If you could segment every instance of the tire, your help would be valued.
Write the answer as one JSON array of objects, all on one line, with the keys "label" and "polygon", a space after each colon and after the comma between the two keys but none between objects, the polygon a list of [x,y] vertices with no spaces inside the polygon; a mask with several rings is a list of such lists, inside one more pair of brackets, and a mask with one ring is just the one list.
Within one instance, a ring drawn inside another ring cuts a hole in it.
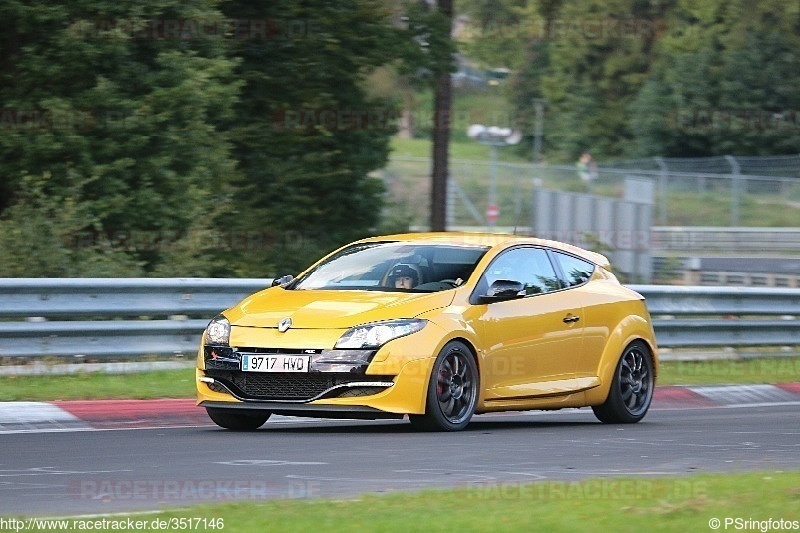
[{"label": "tire", "polygon": [[476,361],[470,349],[461,341],[452,341],[444,346],[434,362],[428,386],[426,400],[426,412],[422,415],[409,415],[409,419],[415,429],[430,431],[457,431],[465,428],[474,414],[479,392],[479,378]]},{"label": "tire", "polygon": [[592,407],[595,415],[599,420],[605,423],[635,423],[640,421],[646,414],[651,404],[655,382],[652,356],[648,347],[643,341],[634,341],[626,347],[616,367],[608,397],[602,405]]},{"label": "tire", "polygon": [[206,410],[212,421],[219,426],[226,429],[238,431],[252,431],[257,429],[263,425],[272,414],[269,412],[257,411],[244,413],[231,409],[206,407]]}]

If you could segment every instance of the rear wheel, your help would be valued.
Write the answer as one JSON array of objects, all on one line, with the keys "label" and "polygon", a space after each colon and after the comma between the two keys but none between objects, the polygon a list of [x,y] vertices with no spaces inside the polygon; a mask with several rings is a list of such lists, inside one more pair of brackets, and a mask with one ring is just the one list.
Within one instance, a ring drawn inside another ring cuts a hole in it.
[{"label": "rear wheel", "polygon": [[250,431],[255,430],[262,426],[270,416],[270,412],[255,411],[253,412],[241,412],[237,410],[220,408],[207,407],[206,410],[212,421],[219,426],[226,429],[240,431]]},{"label": "rear wheel", "polygon": [[412,425],[418,429],[432,431],[457,431],[466,427],[474,413],[477,401],[479,380],[476,362],[469,348],[461,341],[453,341],[445,345],[437,357],[432,370],[427,393],[425,415],[408,415]]},{"label": "rear wheel", "polygon": [[594,414],[601,421],[605,423],[635,423],[642,419],[648,411],[652,398],[654,386],[654,374],[652,356],[649,349],[643,341],[634,341],[626,347],[617,365],[607,400],[602,405],[593,407]]}]

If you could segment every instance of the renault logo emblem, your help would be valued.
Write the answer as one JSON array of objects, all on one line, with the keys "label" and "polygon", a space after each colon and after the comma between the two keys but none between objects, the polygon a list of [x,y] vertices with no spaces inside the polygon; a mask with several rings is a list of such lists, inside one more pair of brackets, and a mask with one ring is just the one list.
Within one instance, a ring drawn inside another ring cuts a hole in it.
[{"label": "renault logo emblem", "polygon": [[278,325],[278,330],[281,332],[285,332],[291,327],[292,323],[292,319],[287,317],[279,322]]}]

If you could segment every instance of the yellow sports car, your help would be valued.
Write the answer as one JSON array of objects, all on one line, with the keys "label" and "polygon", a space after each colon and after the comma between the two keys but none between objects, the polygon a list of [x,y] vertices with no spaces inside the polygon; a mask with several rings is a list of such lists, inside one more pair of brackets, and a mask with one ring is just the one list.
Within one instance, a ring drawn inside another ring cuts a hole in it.
[{"label": "yellow sports car", "polygon": [[477,412],[591,407],[599,420],[610,423],[631,423],[641,421],[650,406],[658,367],[657,352],[650,317],[641,295],[619,284],[603,255],[559,242],[508,235],[455,233],[400,234],[364,239],[334,251],[294,279],[290,276],[274,280],[273,286],[251,296],[211,320],[203,336],[197,363],[198,405],[205,407],[211,419],[222,428],[251,431],[263,425],[272,413],[299,416],[379,419],[408,417],[415,427],[428,430],[461,430]]}]

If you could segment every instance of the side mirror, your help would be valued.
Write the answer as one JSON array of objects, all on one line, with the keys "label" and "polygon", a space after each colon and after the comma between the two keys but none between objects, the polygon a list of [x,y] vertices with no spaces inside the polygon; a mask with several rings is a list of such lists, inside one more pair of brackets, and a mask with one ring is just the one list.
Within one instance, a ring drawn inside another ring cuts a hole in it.
[{"label": "side mirror", "polygon": [[286,284],[294,280],[294,277],[291,275],[285,275],[283,276],[278,278],[274,278],[271,285],[273,287]]},{"label": "side mirror", "polygon": [[524,297],[525,295],[525,286],[522,282],[501,279],[494,281],[485,294],[479,297],[480,303],[488,303],[511,300]]}]

